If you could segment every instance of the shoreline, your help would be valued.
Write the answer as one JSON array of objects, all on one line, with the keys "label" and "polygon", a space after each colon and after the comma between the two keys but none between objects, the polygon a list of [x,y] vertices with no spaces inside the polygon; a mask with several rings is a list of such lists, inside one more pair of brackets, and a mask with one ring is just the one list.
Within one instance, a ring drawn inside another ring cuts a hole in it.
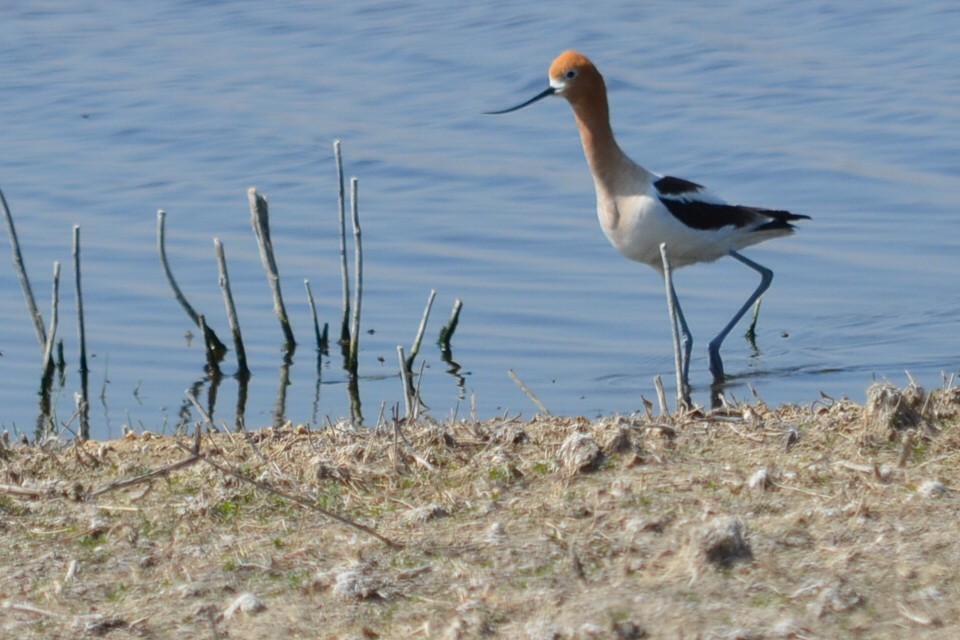
[{"label": "shoreline", "polygon": [[139,435],[74,445],[1,447],[0,530],[6,541],[0,552],[0,628],[17,637],[319,637],[716,638],[949,637],[960,635],[960,464],[960,390],[873,385],[863,406],[844,399],[770,408],[760,402],[715,412],[667,416],[435,422],[389,425],[387,430],[289,427],[202,437]]}]

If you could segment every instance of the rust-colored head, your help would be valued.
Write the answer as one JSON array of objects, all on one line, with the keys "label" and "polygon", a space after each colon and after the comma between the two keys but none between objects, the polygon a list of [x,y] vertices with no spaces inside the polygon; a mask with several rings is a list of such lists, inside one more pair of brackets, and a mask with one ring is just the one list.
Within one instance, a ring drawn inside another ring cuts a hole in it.
[{"label": "rust-colored head", "polygon": [[502,114],[518,110],[551,95],[563,96],[575,107],[589,104],[592,100],[605,105],[606,95],[605,85],[601,75],[591,61],[577,51],[569,50],[560,54],[552,63],[549,70],[549,87],[538,95],[514,107],[500,111],[488,112],[490,114]]},{"label": "rust-colored head", "polygon": [[554,94],[565,97],[573,106],[585,100],[598,99],[605,94],[605,85],[602,77],[592,62],[578,51],[569,50],[560,54],[552,63],[549,69],[549,76],[550,84]]}]

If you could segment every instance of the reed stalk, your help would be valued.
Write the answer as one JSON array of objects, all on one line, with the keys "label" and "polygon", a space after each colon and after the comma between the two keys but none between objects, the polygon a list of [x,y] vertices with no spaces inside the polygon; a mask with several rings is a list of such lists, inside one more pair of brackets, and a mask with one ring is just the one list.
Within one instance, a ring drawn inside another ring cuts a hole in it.
[{"label": "reed stalk", "polygon": [[355,249],[354,253],[355,263],[355,294],[350,336],[350,355],[349,359],[351,371],[356,375],[358,364],[358,358],[363,276],[362,237],[358,209],[358,180],[354,176],[350,181],[351,189],[351,212]]},{"label": "reed stalk", "polygon": [[341,324],[340,339],[340,344],[350,344],[350,289],[346,245],[346,220],[344,179],[340,140],[335,140],[333,144],[337,172],[338,188],[338,206],[340,241],[340,254],[343,301],[343,312]]},{"label": "reed stalk", "polygon": [[2,207],[8,231],[13,257],[13,261],[30,315],[33,322],[39,343],[42,350],[46,350],[47,340],[43,319],[37,306],[25,268],[14,224],[13,218],[1,189],[0,190],[0,207]]},{"label": "reed stalk", "polygon": [[252,187],[247,190],[251,213],[251,221],[258,243],[262,263],[267,275],[273,297],[274,309],[285,337],[284,351],[289,355],[295,351],[296,344],[283,301],[277,265],[270,235],[268,202],[266,198],[257,193],[256,189]]},{"label": "reed stalk", "polygon": [[411,387],[410,373],[408,369],[408,361],[404,354],[404,348],[398,344],[397,348],[400,370],[400,376],[403,392],[406,419],[412,419],[413,413],[413,403]]},{"label": "reed stalk", "polygon": [[218,263],[219,275],[218,282],[222,291],[230,328],[234,344],[238,366],[238,377],[249,377],[250,373],[247,362],[243,341],[231,288],[223,244],[218,237],[213,239]]},{"label": "reed stalk", "polygon": [[52,371],[54,365],[52,357],[58,324],[59,285],[61,266],[59,261],[55,261],[53,267],[53,277],[51,303],[51,319],[50,330],[47,336],[44,348],[43,358],[44,376],[48,375],[48,372]]},{"label": "reed stalk", "polygon": [[77,313],[79,351],[80,397],[78,409],[80,429],[80,440],[89,440],[89,410],[88,387],[89,372],[87,360],[83,300],[81,282],[80,225],[73,225],[73,249],[72,253],[74,262],[76,309]]},{"label": "reed stalk", "polygon": [[527,396],[544,416],[548,416],[552,415],[550,411],[547,408],[519,377],[511,368],[507,373],[510,377]]},{"label": "reed stalk", "polygon": [[198,313],[186,299],[173,276],[165,250],[165,226],[166,212],[160,208],[157,215],[158,223],[157,231],[158,239],[158,250],[165,275],[178,302],[191,320],[203,333],[205,344],[214,350],[215,357],[219,359],[228,350],[210,326],[201,326]]},{"label": "reed stalk", "polygon": [[419,352],[425,330],[429,316],[436,294],[436,290],[432,289],[429,295],[427,303],[414,341],[411,347],[409,355],[405,363],[407,370],[412,373],[412,367],[415,359]]},{"label": "reed stalk", "polygon": [[447,324],[441,329],[438,340],[438,345],[445,354],[451,352],[451,339],[458,325],[459,317],[462,307],[462,302],[458,297],[454,303],[450,318]]}]

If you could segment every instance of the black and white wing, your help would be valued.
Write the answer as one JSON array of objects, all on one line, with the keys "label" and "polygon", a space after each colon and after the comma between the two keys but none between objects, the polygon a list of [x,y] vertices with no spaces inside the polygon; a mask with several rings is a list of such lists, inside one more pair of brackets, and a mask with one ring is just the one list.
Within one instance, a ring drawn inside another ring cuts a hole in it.
[{"label": "black and white wing", "polygon": [[737,205],[730,205],[707,190],[702,185],[676,177],[664,176],[654,182],[659,200],[669,210],[671,214],[688,227],[704,231],[717,230],[730,226],[759,232],[778,231],[788,232],[795,227],[789,222],[802,219],[809,219],[809,216],[784,211]]}]

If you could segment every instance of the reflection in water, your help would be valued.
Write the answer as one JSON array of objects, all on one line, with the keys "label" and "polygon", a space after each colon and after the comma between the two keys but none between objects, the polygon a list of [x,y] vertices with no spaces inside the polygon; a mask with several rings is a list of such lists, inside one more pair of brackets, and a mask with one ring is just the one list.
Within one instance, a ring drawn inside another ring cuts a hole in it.
[{"label": "reflection in water", "polygon": [[[221,368],[223,353],[214,347],[205,350],[207,360],[203,368],[203,375],[193,381],[186,390],[178,407],[174,434],[187,434],[197,421],[196,412],[200,413],[199,420],[209,421],[210,428],[217,429],[214,422],[222,384],[225,378],[237,379],[237,398],[232,428],[238,431],[246,430],[245,414],[249,395],[250,373],[224,374]],[[34,436],[37,441],[66,432],[73,434],[70,427],[85,409],[77,393],[77,410],[70,420],[60,425],[53,412],[54,400],[66,387],[67,379],[66,362],[61,358],[47,368],[41,381],[38,412]],[[271,426],[279,427],[287,422],[287,389],[291,384],[292,354],[286,353],[280,365],[276,396],[271,417]],[[349,403],[351,424],[362,427],[364,420],[360,393],[361,377],[357,372],[344,368],[345,382]],[[454,359],[448,343],[441,351],[441,357],[446,366],[446,371],[455,381],[458,401],[465,398],[466,380],[460,364]],[[321,391],[324,356],[330,356],[318,348],[317,354],[311,424],[318,425],[321,411]],[[110,425],[110,411],[107,399],[107,386],[110,381],[105,375],[100,396],[105,424]],[[349,364],[349,345],[341,345],[341,355],[345,363]],[[384,376],[367,376],[367,380],[382,380]],[[419,387],[412,396],[418,399]],[[422,369],[417,377],[422,377]],[[327,383],[340,384],[341,381]]]},{"label": "reflection in water", "polygon": [[272,415],[272,426],[277,427],[281,427],[286,421],[286,392],[287,388],[290,384],[290,367],[292,364],[292,351],[289,351],[284,354],[283,361],[279,370],[279,377],[277,393]]},{"label": "reflection in water", "polygon": [[350,403],[351,422],[358,426],[362,426],[363,422],[363,418],[361,406],[359,387],[359,378],[355,373],[351,373],[349,377],[347,386]]},{"label": "reflection in water", "polygon": [[237,431],[245,431],[245,413],[248,395],[248,386],[251,375],[248,369],[247,371],[242,371],[237,374],[238,386],[237,402],[235,412],[234,429]]},{"label": "reflection in water", "polygon": [[457,400],[463,400],[465,397],[465,378],[460,372],[462,368],[460,364],[453,359],[452,355],[452,351],[447,344],[446,348],[441,349],[441,357],[443,361],[447,366],[446,372],[454,378],[456,386],[458,390],[457,395]]}]

